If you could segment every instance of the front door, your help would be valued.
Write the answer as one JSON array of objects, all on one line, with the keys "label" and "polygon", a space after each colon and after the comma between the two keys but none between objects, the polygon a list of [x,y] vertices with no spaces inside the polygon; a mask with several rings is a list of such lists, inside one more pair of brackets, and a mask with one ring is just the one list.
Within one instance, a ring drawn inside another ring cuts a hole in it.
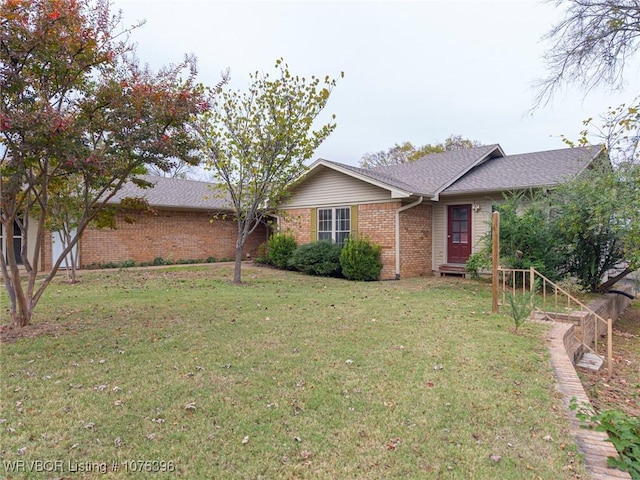
[{"label": "front door", "polygon": [[460,264],[465,263],[471,254],[471,204],[465,205],[454,205],[448,206],[448,219],[447,242],[448,246],[447,250],[448,254],[447,259],[447,263],[456,263]]}]

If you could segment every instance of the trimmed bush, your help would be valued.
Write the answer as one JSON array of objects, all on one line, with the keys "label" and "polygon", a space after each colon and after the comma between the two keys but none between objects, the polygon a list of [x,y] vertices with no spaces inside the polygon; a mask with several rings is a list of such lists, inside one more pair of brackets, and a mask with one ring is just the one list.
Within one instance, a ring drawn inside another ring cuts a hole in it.
[{"label": "trimmed bush", "polygon": [[377,280],[382,269],[381,254],[381,246],[372,243],[369,239],[355,239],[349,238],[342,249],[340,256],[340,262],[343,274],[348,280],[365,281],[373,281]]},{"label": "trimmed bush", "polygon": [[340,259],[341,247],[327,240],[300,245],[293,253],[289,261],[289,267],[304,273],[320,276],[341,277],[341,270]]},{"label": "trimmed bush", "polygon": [[253,262],[256,264],[265,265],[269,263],[269,261],[267,257],[267,243],[265,242],[259,245],[257,249],[255,257],[253,258]]},{"label": "trimmed bush", "polygon": [[289,267],[289,260],[297,247],[297,243],[294,236],[290,234],[276,234],[271,236],[268,241],[267,250],[266,254],[268,262],[276,267],[284,269]]}]

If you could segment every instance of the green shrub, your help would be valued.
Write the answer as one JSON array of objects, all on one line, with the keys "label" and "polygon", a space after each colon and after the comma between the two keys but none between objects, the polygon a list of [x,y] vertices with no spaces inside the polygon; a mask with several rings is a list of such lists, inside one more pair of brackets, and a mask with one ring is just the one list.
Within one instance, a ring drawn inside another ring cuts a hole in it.
[{"label": "green shrub", "polygon": [[205,263],[214,263],[216,262],[216,258],[214,256],[210,256],[206,258]]},{"label": "green shrub", "polygon": [[279,268],[288,268],[288,262],[297,247],[297,243],[293,235],[289,234],[279,233],[271,236],[268,242],[266,256],[269,263]]},{"label": "green shrub", "polygon": [[491,263],[490,254],[487,250],[482,250],[482,251],[472,254],[467,260],[465,265],[466,269],[470,274],[471,278],[476,279],[480,279],[480,270],[484,270],[491,267]]},{"label": "green shrub", "polygon": [[263,265],[269,263],[267,256],[267,243],[265,242],[263,243],[262,243],[257,247],[256,254],[253,259],[254,264],[259,264]]},{"label": "green shrub", "polygon": [[606,458],[608,466],[629,472],[633,480],[640,480],[640,418],[629,415],[619,410],[605,410],[595,414],[588,404],[578,405],[575,397],[573,397],[569,407],[576,412],[576,416],[581,422],[583,426],[607,433],[609,441],[613,443],[619,455],[619,458],[611,457]]},{"label": "green shrub", "polygon": [[164,265],[168,265],[169,263],[161,257],[156,257],[151,263],[152,265],[157,266]]},{"label": "green shrub", "polygon": [[289,267],[304,273],[320,276],[341,277],[342,268],[340,264],[340,259],[341,247],[327,240],[300,245],[293,253],[289,261]]},{"label": "green shrub", "polygon": [[369,239],[355,239],[349,238],[340,252],[340,262],[342,269],[342,273],[348,280],[365,281],[372,281],[377,280],[382,269],[381,254],[381,246],[372,243]]}]

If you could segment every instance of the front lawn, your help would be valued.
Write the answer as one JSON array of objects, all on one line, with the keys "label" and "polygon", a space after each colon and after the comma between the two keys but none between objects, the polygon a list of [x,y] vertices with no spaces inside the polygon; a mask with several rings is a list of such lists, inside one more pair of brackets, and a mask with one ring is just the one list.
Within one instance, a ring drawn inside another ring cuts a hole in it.
[{"label": "front lawn", "polygon": [[[510,317],[491,314],[490,289],[484,282],[431,278],[377,283],[357,283],[245,266],[243,287],[229,285],[232,270],[227,266],[210,266],[84,273],[80,285],[52,284],[40,306],[34,328],[45,333],[1,345],[0,473],[7,478],[122,478],[148,468],[148,478],[268,478],[371,479],[402,478],[503,479],[540,478],[569,479],[582,472],[556,390],[544,341],[545,326],[527,323],[514,335]],[[48,461],[51,472],[37,473],[33,461]]]}]

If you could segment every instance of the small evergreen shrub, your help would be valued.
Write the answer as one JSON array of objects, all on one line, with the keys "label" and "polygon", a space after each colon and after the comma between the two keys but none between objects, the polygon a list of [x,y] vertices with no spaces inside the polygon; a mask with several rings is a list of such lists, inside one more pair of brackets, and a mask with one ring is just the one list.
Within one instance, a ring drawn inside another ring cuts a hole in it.
[{"label": "small evergreen shrub", "polygon": [[373,281],[377,280],[382,269],[381,254],[381,247],[373,243],[368,239],[353,239],[349,238],[340,252],[340,262],[342,269],[342,273],[348,280],[365,281]]},{"label": "small evergreen shrub", "polygon": [[491,262],[490,253],[484,250],[473,254],[467,259],[465,266],[468,273],[469,272],[472,279],[480,279],[480,270],[484,270],[491,267]]},{"label": "small evergreen shrub", "polygon": [[511,309],[511,315],[514,322],[516,334],[518,332],[518,328],[524,323],[534,309],[535,307],[535,299],[536,293],[540,286],[538,280],[534,284],[533,289],[520,293],[507,292],[506,296],[509,302]]},{"label": "small evergreen shrub", "polygon": [[297,247],[297,243],[293,235],[281,233],[279,234],[272,235],[268,241],[266,255],[268,263],[282,269],[288,268],[289,264],[288,263],[290,258]]},{"label": "small evergreen shrub", "polygon": [[304,273],[318,276],[341,277],[342,268],[340,264],[340,259],[341,247],[327,240],[320,241],[304,244],[298,247],[292,254],[288,264],[289,267]]},{"label": "small evergreen shrub", "polygon": [[161,257],[156,257],[151,263],[151,265],[156,266],[164,265],[168,265],[169,263]]}]

